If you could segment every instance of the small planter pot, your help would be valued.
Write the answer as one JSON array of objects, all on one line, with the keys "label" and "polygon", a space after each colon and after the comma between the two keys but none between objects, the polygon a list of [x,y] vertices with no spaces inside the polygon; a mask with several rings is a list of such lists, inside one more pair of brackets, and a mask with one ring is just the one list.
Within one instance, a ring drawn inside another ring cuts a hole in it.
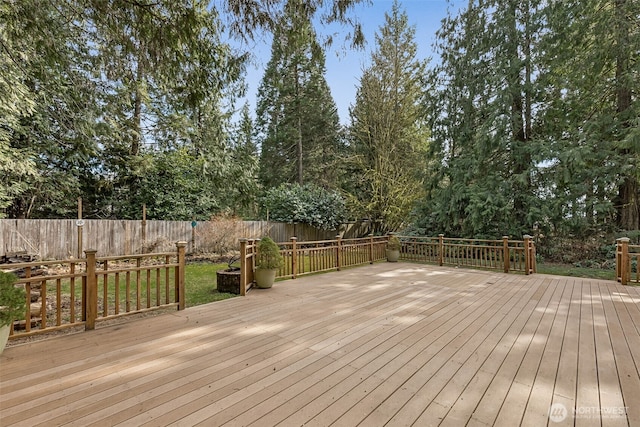
[{"label": "small planter pot", "polygon": [[240,281],[241,273],[239,268],[235,269],[230,269],[217,271],[217,288],[218,292],[230,293],[238,295],[240,294]]},{"label": "small planter pot", "polygon": [[4,350],[10,333],[10,326],[6,325],[2,325],[4,326],[0,326],[0,353],[1,355]]},{"label": "small planter pot", "polygon": [[266,289],[272,287],[276,277],[277,270],[273,269],[260,269],[260,268],[255,271],[255,276],[256,284],[258,288]]},{"label": "small planter pot", "polygon": [[386,251],[387,261],[390,262],[396,262],[399,260],[400,256],[400,251],[398,250],[393,250],[387,249]]}]

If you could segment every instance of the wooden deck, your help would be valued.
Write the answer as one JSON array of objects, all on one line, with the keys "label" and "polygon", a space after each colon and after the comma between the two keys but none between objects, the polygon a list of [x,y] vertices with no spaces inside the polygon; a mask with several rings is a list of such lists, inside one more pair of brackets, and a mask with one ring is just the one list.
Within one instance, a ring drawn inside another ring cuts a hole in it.
[{"label": "wooden deck", "polygon": [[7,348],[0,358],[0,426],[106,425],[149,426],[173,425],[340,426],[402,426],[571,425],[640,426],[640,288],[603,281],[542,275],[527,276],[400,263],[379,264],[277,283],[272,290],[254,290],[245,296],[124,324]]}]

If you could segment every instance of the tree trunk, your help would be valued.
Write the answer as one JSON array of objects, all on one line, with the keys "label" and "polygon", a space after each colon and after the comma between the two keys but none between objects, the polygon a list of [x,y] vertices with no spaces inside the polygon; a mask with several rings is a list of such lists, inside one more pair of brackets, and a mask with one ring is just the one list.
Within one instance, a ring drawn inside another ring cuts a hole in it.
[{"label": "tree trunk", "polygon": [[[529,81],[523,86],[520,75],[522,69],[510,65],[514,63],[519,63],[521,60],[518,53],[518,35],[517,8],[513,3],[510,12],[509,44],[510,66],[509,89],[512,97],[511,114],[512,136],[512,153],[514,201],[514,219],[517,227],[527,226],[526,222],[528,207],[528,195],[531,191],[531,179],[528,172],[531,160],[526,147],[530,140],[531,114],[529,89],[530,85]],[[530,51],[529,22],[524,22],[526,31],[524,51],[525,78],[530,80]],[[528,175],[524,181],[518,177],[524,174]],[[528,14],[524,16],[528,19]]]},{"label": "tree trunk", "polygon": [[132,120],[132,129],[130,153],[133,157],[139,154],[142,135],[141,123],[142,119],[142,100],[143,96],[142,91],[142,86],[145,75],[143,53],[144,49],[142,40],[140,41],[141,45],[139,49],[137,57],[138,57],[136,75],[134,101],[134,110]]},{"label": "tree trunk", "polygon": [[303,150],[302,127],[302,120],[300,116],[298,116],[298,130],[297,153],[297,163],[298,169],[297,171],[298,183],[303,186]]},{"label": "tree trunk", "polygon": [[[632,89],[628,78],[631,50],[629,42],[629,23],[625,11],[628,0],[615,0],[616,14],[616,41],[617,45],[616,68],[616,112],[621,121],[622,128],[627,130],[630,126],[630,118],[626,117],[632,103]],[[618,226],[627,230],[640,229],[640,202],[638,180],[634,170],[628,175],[623,177],[622,181],[618,188],[617,213]],[[620,149],[620,153],[625,160],[630,156],[636,156],[628,148]]]},{"label": "tree trunk", "polygon": [[637,179],[627,176],[619,187],[618,197],[621,204],[618,207],[618,220],[620,228],[627,230],[635,230],[640,229],[640,207],[639,188]]}]

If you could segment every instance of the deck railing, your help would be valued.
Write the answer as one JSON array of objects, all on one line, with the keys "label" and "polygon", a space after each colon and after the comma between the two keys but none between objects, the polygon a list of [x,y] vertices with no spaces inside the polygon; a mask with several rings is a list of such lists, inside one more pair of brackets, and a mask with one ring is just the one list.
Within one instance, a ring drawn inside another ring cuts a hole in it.
[{"label": "deck railing", "polygon": [[164,308],[175,307],[180,310],[185,308],[184,289],[185,254],[186,242],[177,242],[175,252],[108,257],[96,257],[96,250],[86,250],[84,259],[76,259],[6,264],[0,264],[1,269],[24,272],[15,284],[25,287],[27,307],[24,318],[13,323],[9,339],[84,325],[85,330],[94,329],[97,321]]},{"label": "deck railing", "polygon": [[619,238],[616,242],[616,277],[619,282],[625,285],[631,282],[640,284],[640,245],[630,245],[630,238]]},{"label": "deck railing", "polygon": [[405,260],[432,263],[436,263],[441,266],[445,265],[498,270],[502,270],[506,273],[513,271],[527,274],[536,273],[535,246],[531,236],[525,235],[523,240],[510,240],[506,235],[500,240],[446,238],[442,234],[437,237],[398,236],[402,242],[402,246],[400,259]]},{"label": "deck railing", "polygon": [[[280,252],[284,259],[283,267],[275,274],[277,278],[294,278],[315,273],[341,269],[341,268],[376,262],[387,258],[385,252],[388,236],[381,236],[375,237],[371,235],[364,238],[341,239],[339,235],[335,240],[327,240],[304,242],[298,242],[296,237],[292,237],[290,241],[277,243],[280,248]],[[241,295],[244,295],[254,282],[255,262],[257,255],[257,246],[260,239],[240,239],[241,277]]]},{"label": "deck railing", "polygon": [[[506,272],[520,272],[531,274],[536,272],[535,246],[531,236],[524,236],[524,240],[510,240],[507,236],[500,240],[489,240],[446,238],[441,235],[435,238],[430,237],[398,236],[402,244],[400,258],[401,260],[478,268],[499,270]],[[285,260],[283,267],[277,273],[278,278],[295,278],[303,275],[340,269],[346,267],[376,262],[386,259],[386,247],[389,236],[371,236],[355,239],[340,239],[305,242],[300,242],[294,237],[288,242],[277,243]],[[241,239],[241,292],[243,296],[252,285],[254,280],[255,264],[259,239]]]}]

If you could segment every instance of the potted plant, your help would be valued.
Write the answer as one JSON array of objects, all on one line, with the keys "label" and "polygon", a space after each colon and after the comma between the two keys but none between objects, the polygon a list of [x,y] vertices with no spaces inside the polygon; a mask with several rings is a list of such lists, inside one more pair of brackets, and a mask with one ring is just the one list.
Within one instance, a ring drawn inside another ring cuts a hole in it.
[{"label": "potted plant", "polygon": [[259,288],[271,288],[275,280],[277,270],[281,268],[284,261],[277,244],[270,237],[263,237],[258,244],[255,276],[256,284]]},{"label": "potted plant", "polygon": [[14,286],[17,278],[14,274],[0,271],[0,355],[5,348],[9,335],[11,326],[14,321],[24,317],[26,308],[26,294],[24,289]]},{"label": "potted plant", "polygon": [[240,286],[241,271],[240,267],[233,266],[239,259],[238,255],[230,258],[227,264],[229,268],[216,271],[216,287],[218,292],[225,293],[230,293],[238,295],[241,293]]},{"label": "potted plant", "polygon": [[399,238],[395,235],[391,235],[387,242],[386,254],[388,262],[398,262],[400,255],[401,243]]}]

